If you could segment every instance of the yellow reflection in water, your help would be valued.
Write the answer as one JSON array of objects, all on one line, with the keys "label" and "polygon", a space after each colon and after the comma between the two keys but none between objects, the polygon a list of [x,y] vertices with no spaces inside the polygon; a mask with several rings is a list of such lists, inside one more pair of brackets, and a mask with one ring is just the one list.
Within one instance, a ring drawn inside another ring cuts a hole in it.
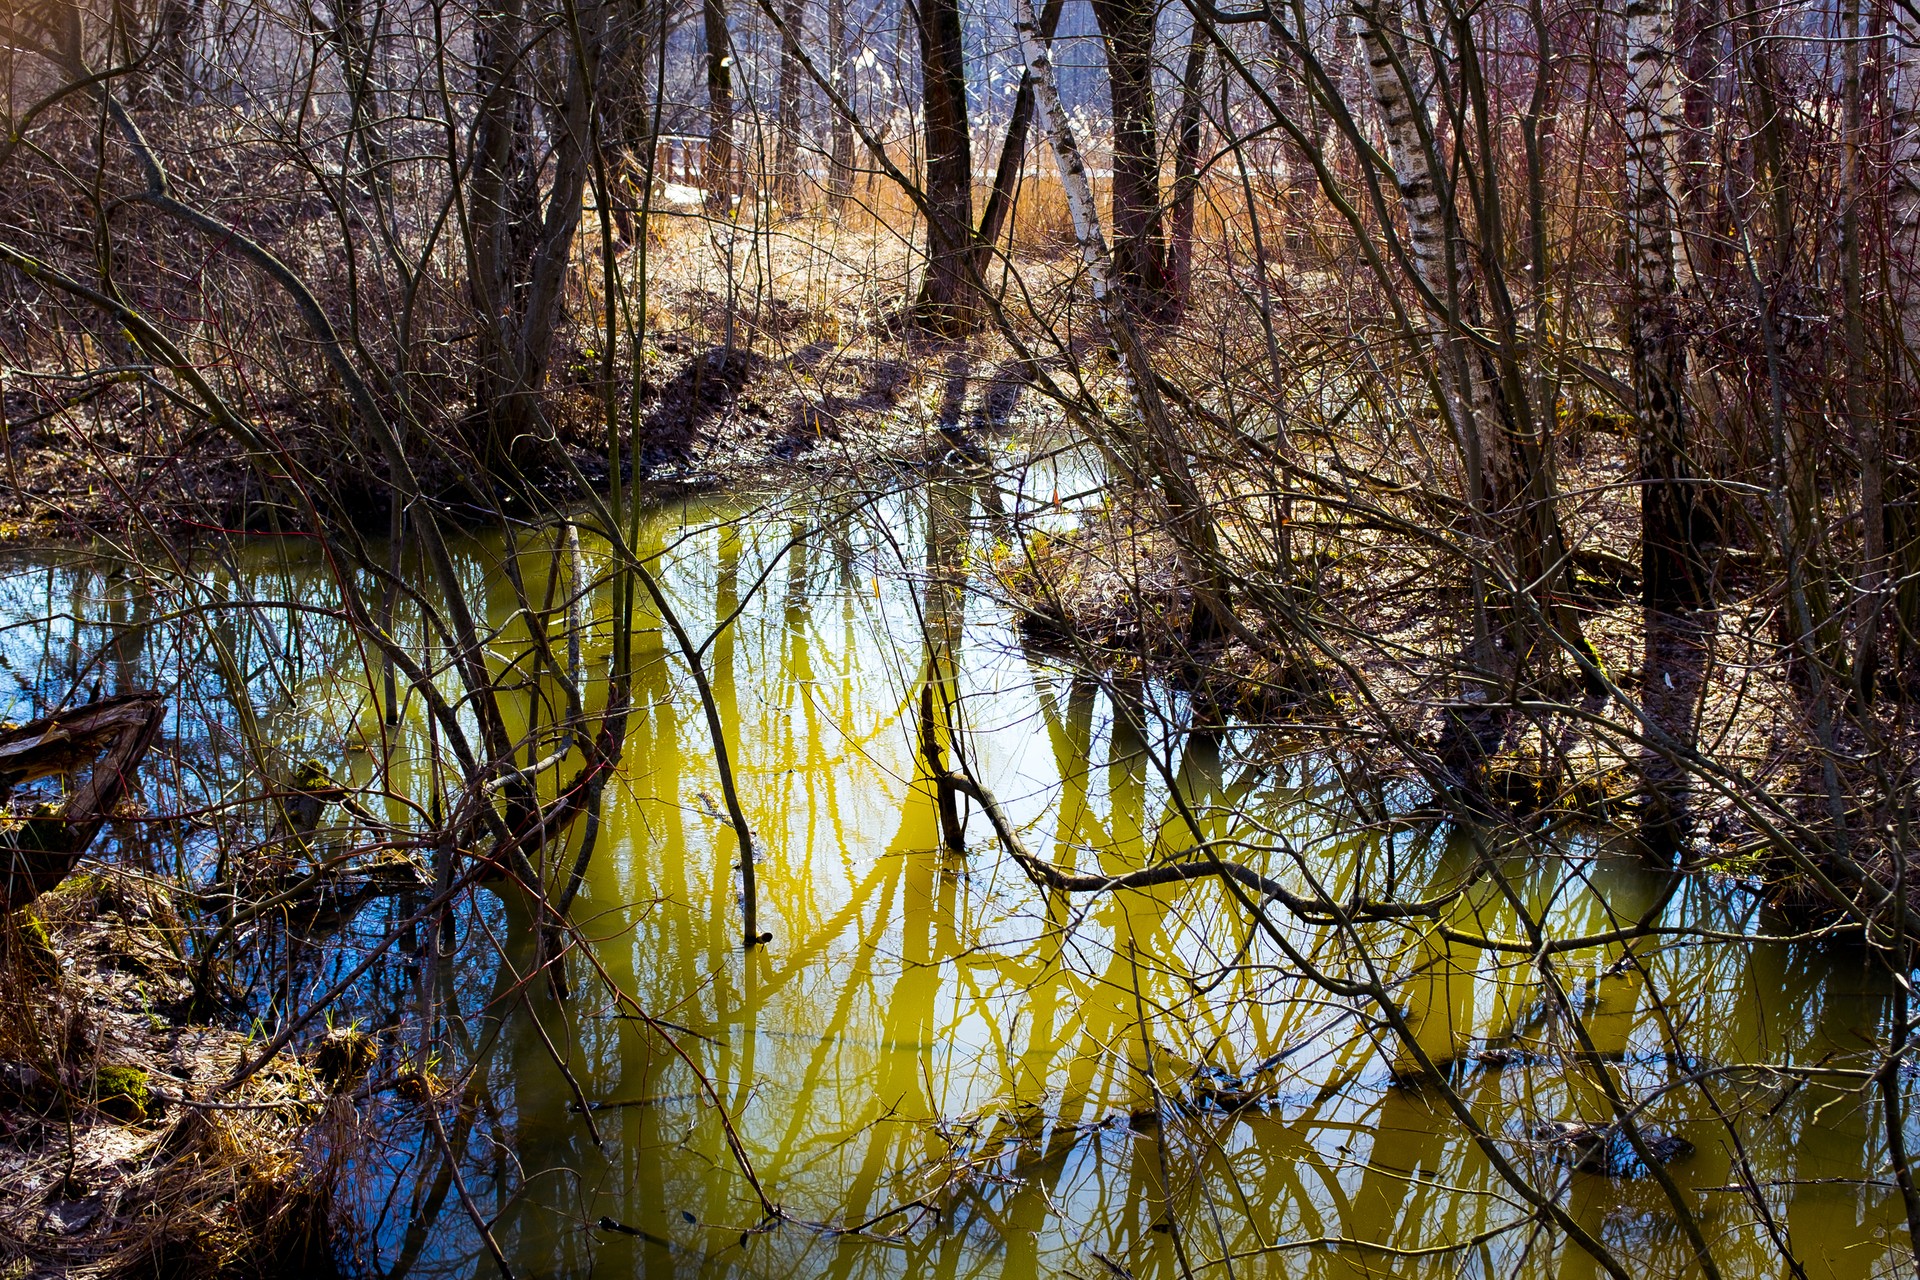
[{"label": "yellow reflection in water", "polygon": [[[495,1234],[525,1275],[937,1276],[1589,1276],[1601,1270],[1538,1223],[1493,1169],[1490,1142],[1645,1278],[1694,1274],[1670,1206],[1651,1182],[1571,1172],[1533,1139],[1540,1120],[1607,1122],[1606,1082],[1646,1104],[1641,1119],[1699,1146],[1671,1171],[1731,1277],[1776,1275],[1787,1239],[1813,1276],[1869,1277],[1889,1266],[1900,1215],[1870,1165],[1883,1144],[1872,1108],[1839,1088],[1729,1070],[1705,1093],[1686,1081],[1713,1064],[1819,1061],[1869,1044],[1880,1021],[1879,990],[1860,963],[1781,946],[1605,944],[1551,958],[1580,1040],[1527,948],[1484,949],[1465,939],[1525,940],[1521,908],[1561,938],[1606,934],[1658,907],[1667,921],[1740,929],[1736,891],[1695,881],[1673,893],[1661,872],[1563,835],[1536,847],[1489,848],[1455,833],[1363,830],[1332,772],[1306,754],[1279,767],[1248,764],[1223,734],[1168,734],[1177,699],[1152,685],[1066,674],[1023,648],[1007,614],[980,592],[971,489],[947,480],[875,512],[815,529],[784,512],[734,521],[716,506],[663,511],[647,529],[674,602],[697,637],[733,617],[704,653],[755,842],[764,949],[740,949],[738,843],[724,816],[702,713],[678,656],[653,626],[637,638],[628,750],[575,913],[605,974],[658,1020],[677,1048],[610,998],[584,963],[563,1007],[535,983],[512,1007],[483,1079],[500,1117]],[[1310,984],[1216,882],[1071,898],[1036,891],[996,846],[982,816],[964,812],[966,852],[944,851],[940,797],[923,760],[928,735],[1000,795],[1034,847],[1064,868],[1114,875],[1215,846],[1304,891],[1308,871],[1333,895],[1455,896],[1437,919],[1330,929],[1268,913],[1298,955],[1355,980],[1375,973],[1393,994],[1424,1057],[1448,1072],[1481,1137],[1449,1110],[1372,1007]],[[476,548],[501,669],[523,659],[528,637],[495,547]],[[523,549],[518,568],[532,598],[569,591],[570,572],[545,544]],[[595,1103],[605,1150],[595,1149],[531,1017]],[[586,666],[603,672],[612,635],[608,601],[594,597]],[[767,1221],[729,1146],[728,1129],[786,1220]],[[1740,1189],[1749,1173],[1767,1187],[1774,1220],[1761,1221]],[[1748,1169],[1712,1109],[1734,1118]]]}]

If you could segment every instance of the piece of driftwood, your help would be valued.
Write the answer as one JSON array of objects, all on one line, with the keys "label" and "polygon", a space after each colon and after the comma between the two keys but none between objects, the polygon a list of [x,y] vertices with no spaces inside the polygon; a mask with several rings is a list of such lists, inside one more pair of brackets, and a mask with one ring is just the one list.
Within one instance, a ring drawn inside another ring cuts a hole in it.
[{"label": "piece of driftwood", "polygon": [[69,789],[65,803],[28,814],[0,837],[0,912],[25,906],[60,883],[130,791],[138,767],[158,731],[163,711],[162,699],[153,693],[137,693],[103,699],[0,732],[0,803],[21,783],[52,776],[85,776]]}]

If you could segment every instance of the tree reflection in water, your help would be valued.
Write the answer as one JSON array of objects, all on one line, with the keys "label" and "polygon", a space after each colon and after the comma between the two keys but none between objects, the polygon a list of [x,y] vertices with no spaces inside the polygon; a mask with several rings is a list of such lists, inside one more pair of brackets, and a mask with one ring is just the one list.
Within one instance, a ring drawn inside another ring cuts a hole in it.
[{"label": "tree reflection in water", "polygon": [[[1077,670],[1027,643],[991,585],[1009,494],[981,503],[975,474],[958,461],[927,483],[837,516],[694,503],[654,514],[645,529],[675,610],[707,648],[707,669],[756,842],[765,949],[738,946],[738,843],[722,809],[701,711],[671,640],[651,623],[635,633],[628,745],[578,903],[567,1002],[539,980],[526,899],[488,891],[458,900],[452,949],[435,959],[438,928],[414,924],[426,891],[380,898],[320,937],[267,920],[236,954],[233,978],[266,1028],[391,943],[352,985],[337,1015],[387,1028],[395,1065],[429,1046],[446,1142],[468,1194],[517,1275],[951,1275],[1606,1275],[1491,1167],[1486,1142],[1639,1277],[1690,1274],[1689,1240],[1656,1181],[1579,1173],[1536,1137],[1540,1121],[1615,1122],[1609,1087],[1645,1129],[1684,1135],[1697,1150],[1667,1170],[1727,1275],[1778,1275],[1789,1247],[1809,1276],[1872,1277],[1897,1261],[1902,1211],[1881,1173],[1884,1130],[1858,1077],[1887,1016],[1885,980],[1854,951],[1815,943],[1739,939],[1780,929],[1736,878],[1654,868],[1595,827],[1471,831],[1412,816],[1381,821],[1326,755],[1197,714],[1181,692],[1116,670]],[[12,617],[72,615],[35,643],[17,629],[3,639],[24,699],[77,678],[87,655],[108,645],[116,688],[167,676],[180,690],[167,746],[178,763],[155,807],[214,794],[255,740],[326,760],[395,824],[450,797],[418,701],[383,732],[369,665],[324,615],[233,610],[204,625],[174,615],[88,558],[11,565],[0,602]],[[420,1105],[385,1087],[358,1102],[367,1143],[353,1170],[364,1257],[388,1275],[486,1274],[492,1265]],[[1035,889],[966,795],[944,794],[927,761],[929,743],[998,796],[1032,848],[1060,869],[1103,876],[1218,855],[1335,902],[1446,900],[1435,917],[1306,924],[1267,904],[1274,938],[1213,878],[1093,895]],[[566,588],[565,560],[531,538],[517,546],[522,589],[502,590],[497,542],[459,548],[497,632],[489,660],[503,670],[526,654],[515,601]],[[315,600],[327,580],[293,548],[266,544],[206,580],[238,596]],[[210,875],[230,855],[216,832],[156,824],[141,857],[188,875]],[[589,700],[605,697],[609,602],[589,597]],[[1306,967],[1338,982],[1382,982],[1409,1034],[1398,1038],[1375,1002],[1302,978]],[[1604,939],[1551,955],[1559,993],[1544,985],[1537,939]],[[532,665],[522,718],[561,697]],[[728,1141],[728,1129],[780,1216],[765,1213]],[[1450,1090],[1486,1137],[1477,1142],[1446,1101]],[[431,1026],[418,1022],[426,982],[438,992]],[[958,853],[940,815],[944,799],[961,825]]]}]

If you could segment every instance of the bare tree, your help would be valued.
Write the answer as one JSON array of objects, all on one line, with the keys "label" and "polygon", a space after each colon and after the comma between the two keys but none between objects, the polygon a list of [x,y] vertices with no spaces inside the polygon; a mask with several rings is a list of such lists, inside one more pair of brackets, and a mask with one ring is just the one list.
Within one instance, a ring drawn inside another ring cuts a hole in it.
[{"label": "bare tree", "polygon": [[1628,88],[1625,106],[1626,164],[1623,202],[1627,217],[1631,273],[1627,336],[1638,408],[1642,528],[1641,567],[1643,596],[1650,609],[1697,607],[1706,600],[1708,571],[1698,543],[1704,534],[1700,482],[1694,472],[1689,443],[1682,275],[1684,252],[1678,248],[1678,191],[1674,181],[1682,110],[1672,9],[1666,0],[1632,0],[1626,11]]},{"label": "bare tree", "polygon": [[[835,212],[842,211],[852,192],[855,139],[852,119],[846,113],[835,111],[831,113],[828,164],[828,192],[830,208]],[[835,90],[851,99],[852,89],[849,38],[847,27],[847,0],[828,0],[826,37],[828,45],[829,73]]]},{"label": "bare tree", "polygon": [[741,189],[737,180],[734,142],[735,120],[733,80],[733,47],[724,0],[701,0],[708,130],[703,166],[707,207],[721,216],[731,215],[733,201]]},{"label": "bare tree", "polygon": [[469,244],[468,284],[476,323],[475,452],[492,477],[511,489],[527,485],[551,460],[555,436],[542,404],[592,160],[593,82],[603,42],[607,8],[603,3],[580,7],[576,12],[582,44],[574,57],[558,13],[529,9],[530,0],[499,0],[478,14],[478,108],[466,198]]},{"label": "bare tree", "polygon": [[800,196],[800,160],[802,117],[802,76],[798,55],[799,42],[805,38],[805,0],[786,0],[781,29],[774,162],[774,188],[782,202],[794,203]]},{"label": "bare tree", "polygon": [[978,302],[974,295],[971,143],[964,55],[964,36],[958,0],[920,0],[912,8],[920,49],[928,261],[915,307],[917,319],[934,332],[959,336],[977,324]]},{"label": "bare tree", "polygon": [[1112,211],[1114,278],[1131,305],[1150,315],[1164,310],[1169,298],[1160,180],[1161,163],[1154,86],[1159,8],[1157,0],[1094,0],[1093,7],[1105,50],[1113,127]]},{"label": "bare tree", "polygon": [[1920,12],[1902,0],[1891,0],[1892,71],[1889,167],[1892,181],[1889,209],[1890,260],[1893,268],[1893,295],[1901,353],[1908,362],[1920,361]]}]

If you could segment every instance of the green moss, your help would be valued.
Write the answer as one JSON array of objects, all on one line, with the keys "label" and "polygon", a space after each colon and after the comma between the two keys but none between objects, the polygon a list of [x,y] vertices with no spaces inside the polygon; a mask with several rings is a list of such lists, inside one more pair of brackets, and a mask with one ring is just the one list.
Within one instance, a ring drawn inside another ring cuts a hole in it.
[{"label": "green moss", "polygon": [[4,932],[0,934],[0,947],[4,947],[6,958],[26,972],[36,977],[49,978],[58,971],[59,961],[49,933],[43,921],[31,909],[23,909],[12,916],[4,925]]},{"label": "green moss", "polygon": [[299,769],[294,780],[294,787],[301,792],[317,795],[329,800],[337,798],[342,792],[341,786],[330,775],[324,766],[317,759],[308,758]]},{"label": "green moss", "polygon": [[94,1083],[94,1103],[107,1114],[126,1121],[143,1121],[147,1117],[150,1098],[148,1073],[137,1067],[101,1067],[96,1073]]}]

